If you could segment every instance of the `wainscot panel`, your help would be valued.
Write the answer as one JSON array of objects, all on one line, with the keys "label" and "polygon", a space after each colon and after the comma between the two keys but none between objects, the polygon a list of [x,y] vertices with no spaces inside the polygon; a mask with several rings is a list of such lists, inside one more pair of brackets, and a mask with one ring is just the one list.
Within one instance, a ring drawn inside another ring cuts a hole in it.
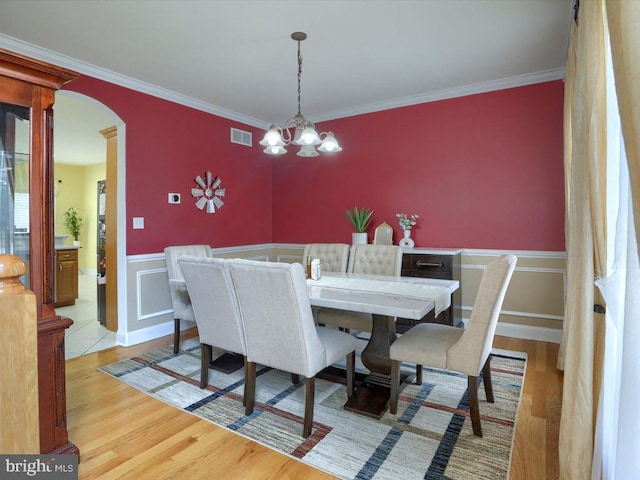
[{"label": "wainscot panel", "polygon": [[[518,263],[503,306],[497,331],[500,335],[554,342],[560,342],[564,312],[564,303],[566,276],[565,270],[566,256],[564,252],[507,251],[489,250],[462,250],[462,305],[463,321],[468,321],[484,266],[490,261],[505,253],[512,253],[518,257]],[[132,289],[128,295],[126,332],[118,332],[118,342],[124,345],[131,345],[171,334],[173,330],[173,315],[169,293],[164,253],[127,256],[127,283]],[[212,255],[227,258],[243,258],[263,261],[302,262],[304,244],[261,244],[257,245],[217,248],[212,248]],[[190,328],[194,325],[183,322],[183,328]]]}]

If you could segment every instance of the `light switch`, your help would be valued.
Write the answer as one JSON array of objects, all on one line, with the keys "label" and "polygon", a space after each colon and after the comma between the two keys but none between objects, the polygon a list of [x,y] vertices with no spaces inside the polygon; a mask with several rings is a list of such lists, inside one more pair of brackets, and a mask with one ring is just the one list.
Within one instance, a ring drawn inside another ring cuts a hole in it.
[{"label": "light switch", "polygon": [[144,229],[144,217],[133,217],[133,229]]}]

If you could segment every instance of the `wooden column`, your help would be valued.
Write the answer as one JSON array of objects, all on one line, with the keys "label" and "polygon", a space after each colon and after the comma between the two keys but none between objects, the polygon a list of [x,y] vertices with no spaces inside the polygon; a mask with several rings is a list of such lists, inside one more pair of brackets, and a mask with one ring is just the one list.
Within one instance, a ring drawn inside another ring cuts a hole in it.
[{"label": "wooden column", "polygon": [[12,255],[0,254],[0,261],[0,346],[0,439],[0,451],[4,454],[40,454],[38,387],[37,320],[36,295],[19,282],[18,278],[27,272],[27,266],[21,258]]},{"label": "wooden column", "polygon": [[118,282],[117,273],[117,127],[113,126],[100,131],[106,140],[106,211],[105,215],[106,229],[105,256],[107,260],[106,267],[106,329],[116,332],[118,327],[118,311],[117,286]]}]

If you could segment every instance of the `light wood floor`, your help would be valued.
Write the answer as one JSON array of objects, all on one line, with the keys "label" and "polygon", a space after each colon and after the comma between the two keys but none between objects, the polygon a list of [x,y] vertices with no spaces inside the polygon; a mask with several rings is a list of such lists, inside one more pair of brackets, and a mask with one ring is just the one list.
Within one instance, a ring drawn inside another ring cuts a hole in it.
[{"label": "light wood floor", "polygon": [[[117,347],[67,361],[67,420],[70,440],[80,449],[80,479],[180,479],[262,479],[321,480],[335,478],[297,461],[156,400],[106,375],[97,372],[96,368],[172,343],[172,337],[163,338],[128,348]],[[500,337],[496,337],[494,347],[527,352],[529,356],[522,401],[518,416],[510,480],[558,479],[558,437],[561,401],[562,375],[555,367],[558,349],[556,344]],[[182,338],[195,335],[193,331]]]}]

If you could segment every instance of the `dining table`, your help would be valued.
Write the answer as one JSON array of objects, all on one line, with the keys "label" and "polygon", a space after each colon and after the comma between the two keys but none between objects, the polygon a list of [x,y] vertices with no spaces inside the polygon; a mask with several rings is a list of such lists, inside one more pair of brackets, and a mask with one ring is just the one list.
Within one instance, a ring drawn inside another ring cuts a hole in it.
[{"label": "dining table", "polygon": [[[411,277],[402,277],[331,272],[322,274],[318,279],[307,279],[307,288],[311,306],[331,308],[372,314],[372,332],[361,355],[361,361],[369,372],[357,385],[353,395],[344,406],[346,410],[362,414],[374,418],[381,418],[389,407],[391,360],[389,355],[390,347],[397,337],[395,326],[396,318],[406,318],[418,321],[433,309],[436,317],[450,306],[451,294],[459,288],[459,281]],[[413,376],[404,372],[401,376],[402,387]]]}]

